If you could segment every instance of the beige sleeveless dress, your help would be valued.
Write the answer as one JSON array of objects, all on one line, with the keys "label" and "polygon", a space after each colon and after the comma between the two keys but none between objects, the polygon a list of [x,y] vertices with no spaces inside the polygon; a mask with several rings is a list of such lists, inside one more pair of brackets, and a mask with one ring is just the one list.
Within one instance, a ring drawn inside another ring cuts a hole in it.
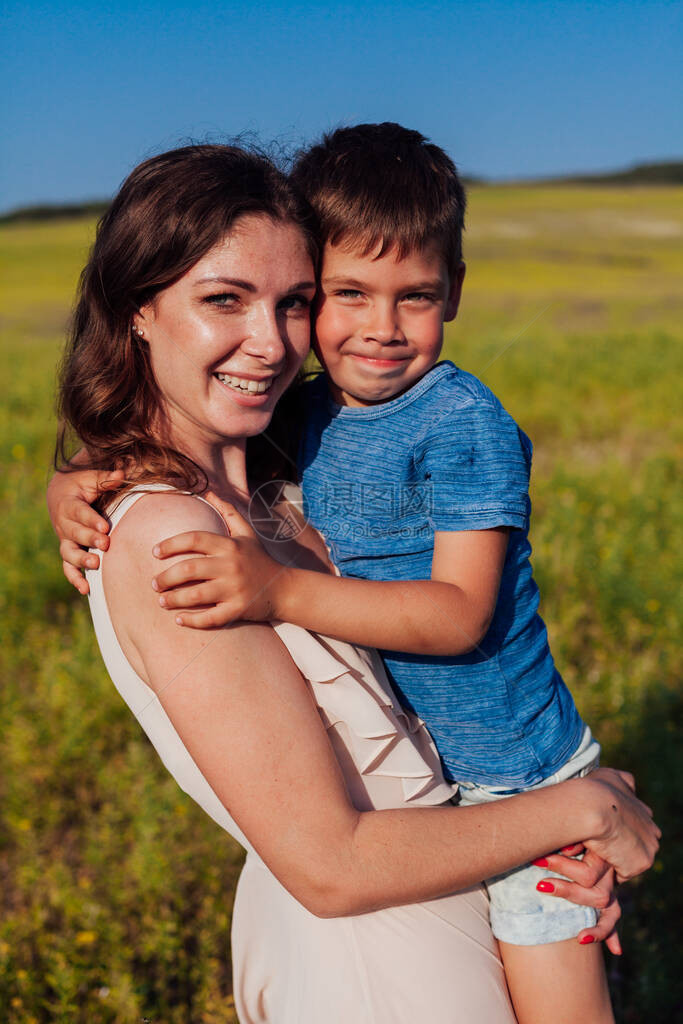
[{"label": "beige sleeveless dress", "polygon": [[[179,786],[248,851],[237,889],[232,926],[234,997],[241,1024],[515,1024],[496,944],[489,927],[487,899],[481,887],[437,900],[343,918],[317,919],[289,895],[252,849],[194,762],[155,694],[135,672],[120,647],[108,611],[102,580],[103,554],[99,570],[88,570],[90,609],[101,653],[111,678]],[[377,652],[324,637],[288,623],[272,624],[311,689],[356,807],[361,810],[441,804],[453,794],[443,779],[436,750],[422,722],[402,710],[390,688]],[[128,493],[109,513],[112,530],[143,491]]]}]

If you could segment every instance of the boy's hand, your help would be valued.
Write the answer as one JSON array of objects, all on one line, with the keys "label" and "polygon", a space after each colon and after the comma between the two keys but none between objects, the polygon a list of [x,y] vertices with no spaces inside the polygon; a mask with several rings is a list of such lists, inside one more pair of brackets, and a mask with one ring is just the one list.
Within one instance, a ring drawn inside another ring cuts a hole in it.
[{"label": "boy's hand", "polygon": [[208,557],[192,558],[177,563],[152,580],[153,589],[162,592],[158,602],[166,609],[187,609],[204,605],[203,610],[196,612],[184,611],[176,616],[177,624],[197,628],[214,628],[240,620],[269,621],[278,618],[279,597],[287,581],[288,569],[270,557],[263,547],[255,531],[233,506],[212,496],[212,502],[223,518],[230,532],[230,538],[207,532],[194,531],[174,536],[154,547],[153,554],[160,559],[187,553],[199,554]]},{"label": "boy's hand", "polygon": [[60,551],[65,578],[83,595],[89,594],[89,586],[82,574],[83,568],[99,568],[99,557],[88,552],[87,548],[95,547],[105,551],[109,544],[109,523],[92,508],[91,504],[104,492],[120,485],[125,476],[123,470],[102,471],[90,470],[82,470],[69,473],[57,472],[48,484],[47,499],[48,510],[53,527],[60,541]]}]

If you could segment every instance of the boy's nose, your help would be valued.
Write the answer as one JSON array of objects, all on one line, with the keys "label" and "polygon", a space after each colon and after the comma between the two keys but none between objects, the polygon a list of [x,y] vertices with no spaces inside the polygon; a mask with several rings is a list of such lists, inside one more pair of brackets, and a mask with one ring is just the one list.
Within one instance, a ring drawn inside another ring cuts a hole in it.
[{"label": "boy's nose", "polygon": [[404,340],[403,336],[394,307],[389,305],[383,306],[375,305],[372,310],[366,322],[363,333],[365,340],[374,341],[384,344],[399,340]]}]

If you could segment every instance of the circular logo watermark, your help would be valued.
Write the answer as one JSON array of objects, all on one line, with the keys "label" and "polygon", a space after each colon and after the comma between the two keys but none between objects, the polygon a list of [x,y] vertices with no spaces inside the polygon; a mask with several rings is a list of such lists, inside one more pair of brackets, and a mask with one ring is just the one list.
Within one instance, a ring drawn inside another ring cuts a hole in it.
[{"label": "circular logo watermark", "polygon": [[262,484],[252,495],[247,512],[248,519],[255,532],[263,539],[269,541],[289,541],[301,534],[307,525],[303,509],[303,500],[300,489],[288,481],[276,480]]}]

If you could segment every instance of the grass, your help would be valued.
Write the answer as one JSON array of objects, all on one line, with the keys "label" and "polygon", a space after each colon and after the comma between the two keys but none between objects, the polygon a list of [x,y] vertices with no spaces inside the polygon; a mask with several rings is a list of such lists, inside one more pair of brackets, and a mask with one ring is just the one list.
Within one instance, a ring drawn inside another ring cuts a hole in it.
[{"label": "grass", "polygon": [[[466,244],[468,271],[461,313],[447,333],[446,355],[486,380],[535,442],[532,527],[535,568],[556,660],[606,753],[605,761],[632,769],[666,834],[661,854],[651,874],[624,889],[623,959],[610,964],[612,991],[621,1023],[683,1020],[683,987],[677,952],[683,877],[680,786],[683,758],[678,742],[683,714],[676,632],[681,616],[681,578],[676,566],[682,546],[683,500],[680,484],[681,427],[675,416],[682,357],[683,188],[514,187],[472,190]],[[229,927],[231,900],[241,851],[177,789],[106,677],[93,639],[86,605],[64,581],[43,501],[54,434],[54,376],[71,298],[93,231],[92,221],[67,221],[0,228],[2,335],[0,362],[5,393],[0,414],[0,497],[4,537],[0,581],[0,659],[4,697],[0,710],[2,828],[0,835],[0,1004],[7,1024],[138,1022],[225,1024],[235,1020],[230,994]]]}]

